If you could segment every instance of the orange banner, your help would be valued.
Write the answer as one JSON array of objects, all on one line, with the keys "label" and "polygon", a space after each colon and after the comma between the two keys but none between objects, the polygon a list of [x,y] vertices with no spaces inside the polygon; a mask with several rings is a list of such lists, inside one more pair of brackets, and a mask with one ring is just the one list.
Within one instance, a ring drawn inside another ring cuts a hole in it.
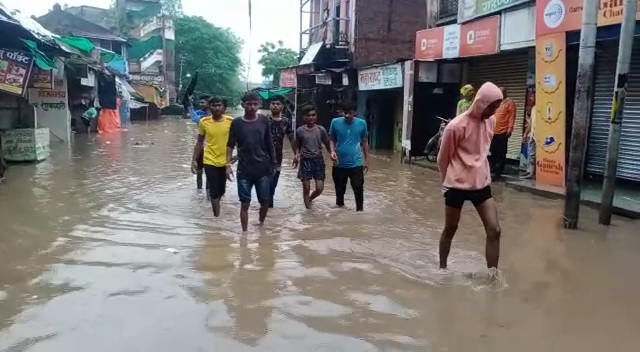
[{"label": "orange banner", "polygon": [[564,187],[565,181],[565,157],[566,139],[565,135],[566,117],[566,41],[565,33],[556,33],[536,38],[536,117],[535,130],[536,152],[536,184],[543,185]]},{"label": "orange banner", "polygon": [[[542,36],[548,34],[578,30],[581,28],[583,12],[583,0],[538,0],[536,3],[536,36]],[[623,0],[600,0],[598,15],[598,26],[604,26],[622,23]],[[636,19],[640,20],[640,7],[639,5]]]}]

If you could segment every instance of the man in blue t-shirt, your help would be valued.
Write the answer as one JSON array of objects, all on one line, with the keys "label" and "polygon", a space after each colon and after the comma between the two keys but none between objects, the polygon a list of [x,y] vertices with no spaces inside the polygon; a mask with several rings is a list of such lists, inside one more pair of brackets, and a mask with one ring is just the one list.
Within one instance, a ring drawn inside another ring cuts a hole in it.
[{"label": "man in blue t-shirt", "polygon": [[368,172],[369,158],[368,132],[366,122],[362,119],[356,117],[356,109],[353,104],[345,103],[343,109],[345,116],[336,118],[332,120],[329,133],[330,137],[331,156],[335,163],[332,172],[332,177],[334,182],[336,195],[336,205],[341,207],[344,206],[344,196],[346,192],[346,185],[349,180],[354,192],[356,203],[356,211],[363,211],[363,195],[364,175]]}]

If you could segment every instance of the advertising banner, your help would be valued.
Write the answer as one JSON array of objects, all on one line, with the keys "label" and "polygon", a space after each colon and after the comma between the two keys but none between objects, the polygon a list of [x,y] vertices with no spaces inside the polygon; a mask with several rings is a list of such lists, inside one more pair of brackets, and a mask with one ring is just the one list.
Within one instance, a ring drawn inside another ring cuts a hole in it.
[{"label": "advertising banner", "polygon": [[28,88],[53,89],[54,87],[54,74],[53,70],[43,70],[36,66],[34,66],[32,70],[31,75],[29,81]]},{"label": "advertising banner", "polygon": [[566,139],[565,135],[566,115],[566,40],[564,32],[537,37],[536,44],[536,115],[536,128],[535,132],[536,148],[536,185],[542,185],[564,187],[565,183],[565,159]]},{"label": "advertising banner", "polygon": [[282,87],[293,88],[297,87],[297,73],[296,69],[286,69],[288,70],[283,70],[280,72],[279,81],[279,86]]},{"label": "advertising banner", "polygon": [[429,60],[442,59],[443,53],[444,27],[438,27],[431,29],[421,30],[416,33],[416,37],[415,60]]},{"label": "advertising banner", "polygon": [[[583,0],[538,0],[536,3],[536,36],[540,36],[553,33],[557,33],[578,30],[581,28],[583,12]],[[618,1],[600,0],[597,25],[604,26],[616,24],[620,24],[622,20],[623,1]],[[640,19],[640,7],[639,5],[636,20]]]},{"label": "advertising banner", "polygon": [[403,86],[403,73],[401,63],[396,64],[362,69],[358,71],[358,78],[359,90],[365,91],[366,90],[373,90],[399,88]]},{"label": "advertising banner", "polygon": [[8,49],[0,49],[0,90],[4,91],[8,93],[21,96],[25,94],[25,92],[31,72],[33,64],[33,56],[29,53],[18,50]]},{"label": "advertising banner", "polygon": [[416,33],[416,41],[415,60],[433,60],[445,58],[450,58],[474,56],[496,54],[499,50],[500,20],[500,16],[493,16],[470,22],[460,25],[452,25],[420,31]]}]

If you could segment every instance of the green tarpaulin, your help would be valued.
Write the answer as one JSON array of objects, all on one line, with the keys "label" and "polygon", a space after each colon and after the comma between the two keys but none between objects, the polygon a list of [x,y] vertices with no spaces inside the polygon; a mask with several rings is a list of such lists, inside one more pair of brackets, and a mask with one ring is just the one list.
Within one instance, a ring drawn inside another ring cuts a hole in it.
[{"label": "green tarpaulin", "polygon": [[29,40],[22,39],[25,44],[27,48],[34,56],[34,61],[35,65],[44,70],[51,70],[56,68],[55,62],[39,50],[37,46],[36,42]]},{"label": "green tarpaulin", "polygon": [[67,45],[86,53],[90,54],[95,48],[95,45],[89,40],[85,38],[77,37],[60,37],[55,39],[62,42]]},{"label": "green tarpaulin", "polygon": [[260,90],[256,92],[262,97],[262,98],[266,100],[276,95],[285,95],[291,92],[293,90],[290,88],[273,88],[275,89],[265,90]]}]

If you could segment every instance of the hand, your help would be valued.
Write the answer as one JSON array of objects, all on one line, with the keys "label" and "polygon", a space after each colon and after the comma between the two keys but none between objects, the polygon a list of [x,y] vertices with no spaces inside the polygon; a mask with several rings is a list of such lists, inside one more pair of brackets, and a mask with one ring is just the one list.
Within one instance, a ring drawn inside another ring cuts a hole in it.
[{"label": "hand", "polygon": [[299,157],[297,156],[295,157],[294,158],[292,164],[292,168],[294,168],[294,169],[298,167],[299,163]]},{"label": "hand", "polygon": [[337,161],[338,159],[337,155],[335,151],[331,151],[330,156],[333,161]]},{"label": "hand", "polygon": [[507,132],[506,136],[508,137],[506,138],[510,138],[512,134],[512,132]]},{"label": "hand", "polygon": [[363,168],[364,174],[367,174],[369,170],[368,162],[366,162]]},{"label": "hand", "polygon": [[196,174],[198,169],[198,165],[197,161],[193,160],[195,161],[192,161],[191,166],[191,172],[194,174]]},{"label": "hand", "polygon": [[234,177],[233,170],[229,164],[226,168],[226,177],[228,181],[233,181],[233,175]]},{"label": "hand", "polygon": [[236,163],[238,159],[238,157],[239,156],[236,155],[232,156],[230,163],[232,165]]}]

